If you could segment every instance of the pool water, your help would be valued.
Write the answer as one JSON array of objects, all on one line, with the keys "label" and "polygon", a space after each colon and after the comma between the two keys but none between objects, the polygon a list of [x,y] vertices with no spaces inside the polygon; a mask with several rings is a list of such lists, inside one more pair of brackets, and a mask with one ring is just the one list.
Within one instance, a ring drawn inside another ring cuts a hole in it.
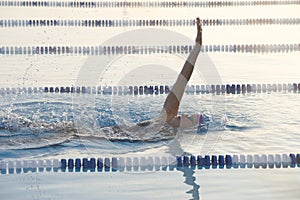
[{"label": "pool water", "polygon": [[[161,155],[170,153],[165,149],[173,139],[153,141],[148,141],[142,138],[137,142],[128,140],[112,142],[108,136],[97,130],[116,125],[132,125],[137,122],[152,119],[158,116],[166,95],[121,96],[101,95],[95,95],[95,107],[90,108],[72,104],[72,94],[40,94],[23,94],[18,100],[16,96],[13,103],[8,103],[5,98],[11,99],[11,96],[4,96],[1,107],[1,158],[45,158],[45,153],[49,152],[50,157],[56,156],[60,157],[65,156],[66,151],[70,155],[78,156],[85,152],[89,155],[107,155],[130,154],[149,149],[151,155],[156,151]],[[299,99],[298,93],[288,92],[273,92],[269,93],[259,93],[220,95],[201,94],[197,95],[186,94],[183,99],[180,112],[188,114],[205,112],[210,114],[210,125],[207,133],[198,134],[195,127],[185,130],[179,130],[173,138],[183,143],[182,151],[193,154],[201,153],[208,154],[216,154],[223,152],[242,154],[249,153],[276,153],[297,152],[299,135],[297,133],[299,126],[297,103]],[[207,145],[209,149],[204,149],[200,144]],[[77,113],[91,113],[81,116]],[[76,122],[80,122],[81,126],[76,126]],[[127,102],[122,102],[125,96]],[[210,141],[203,144],[203,140]],[[217,140],[213,143],[210,139]],[[93,94],[82,94],[91,96]],[[153,131],[153,135],[158,134]],[[76,154],[79,150],[81,154]],[[120,121],[121,116],[124,120]],[[113,98],[114,104],[111,104]]]},{"label": "pool water", "polygon": [[[300,146],[299,91],[269,91],[265,93],[254,92],[242,94],[185,94],[178,113],[183,114],[205,113],[209,118],[209,128],[207,133],[197,133],[197,126],[186,130],[178,130],[174,137],[167,137],[150,131],[146,138],[135,132],[135,141],[122,137],[105,134],[106,127],[116,126],[130,126],[138,122],[155,118],[160,112],[167,94],[139,95],[103,95],[67,93],[20,93],[0,94],[0,161],[75,158],[121,157],[126,158],[156,156],[174,157],[179,155],[272,154],[299,153]],[[139,170],[108,172],[75,172],[49,171],[14,174],[0,173],[0,199],[108,199],[221,199],[299,199],[300,171],[297,165],[295,168],[254,169],[194,169],[190,168],[149,170]],[[111,56],[63,55],[12,55],[1,55],[0,64],[0,88],[56,87],[79,86],[117,86],[172,85],[187,55],[152,54]],[[132,39],[137,39],[137,46],[157,45],[162,43],[166,45],[191,45],[195,34],[195,28],[190,26],[173,27],[167,26],[149,29],[151,34],[143,35],[147,40],[137,37],[136,33],[145,33],[143,27],[116,27],[112,28],[80,27],[47,27],[1,27],[1,46],[17,47],[46,46],[60,46],[131,45]],[[239,19],[266,18],[299,18],[299,5],[286,5],[284,6],[258,6],[211,8],[117,8],[93,9],[71,8],[0,7],[1,19],[85,19],[106,18],[111,15],[116,19],[158,19],[162,18],[187,19],[195,19],[195,13],[201,13],[201,18]],[[299,51],[281,52],[273,53],[250,53],[216,52],[201,53],[190,84],[258,84],[299,83]],[[228,26],[203,26],[205,44],[237,45],[242,44],[299,44],[299,25],[270,25]],[[167,30],[173,33],[163,41],[155,40],[157,34],[166,32],[160,30]],[[129,37],[133,30],[137,32]],[[171,40],[178,37],[183,40]]]},{"label": "pool water", "polygon": [[[93,127],[82,129],[78,131],[61,129],[62,124],[67,124],[75,121],[73,113],[81,112],[87,108],[72,108],[72,94],[27,94],[14,96],[14,103],[1,102],[1,120],[8,117],[4,114],[9,108],[11,113],[11,119],[16,116],[21,119],[25,119],[53,124],[54,129],[48,130],[43,128],[23,126],[13,122],[11,130],[1,130],[1,158],[5,160],[24,159],[37,159],[99,157],[172,156],[187,154],[217,155],[226,152],[226,154],[271,154],[297,152],[299,148],[299,124],[297,104],[300,98],[298,93],[282,92],[273,92],[269,93],[257,93],[222,95],[201,94],[197,95],[185,95],[181,106],[181,112],[188,113],[207,111],[216,118],[226,117],[225,126],[219,129],[210,130],[205,134],[198,134],[192,129],[183,133],[179,133],[176,138],[165,141],[149,142],[145,141],[137,142],[120,141],[112,142],[96,133]],[[72,172],[51,172],[10,175],[2,175],[3,197],[16,197],[6,185],[10,183],[16,186],[15,190],[25,195],[21,198],[29,199],[54,198],[58,199],[83,197],[86,193],[92,193],[91,199],[101,196],[115,198],[122,196],[132,199],[143,197],[151,199],[171,198],[178,199],[196,197],[218,198],[219,195],[224,195],[228,198],[252,198],[251,192],[255,191],[255,197],[270,199],[284,197],[291,199],[297,199],[297,184],[299,184],[298,169],[239,169],[224,170],[220,169],[200,170],[194,170],[189,168],[181,171],[141,171],[119,172]],[[100,130],[102,126],[120,123],[115,120],[120,112],[115,115],[113,109],[120,106],[126,107],[122,114],[127,116],[130,122],[150,119],[159,114],[165,95],[133,96],[127,96],[126,105],[121,101],[124,96],[98,95],[95,99],[97,109],[93,108],[88,108],[96,111],[92,116],[81,116],[80,121],[87,120],[86,126],[90,125],[91,117],[97,115],[95,122],[102,121],[96,125]],[[241,191],[230,191],[239,186]],[[97,188],[103,188],[101,193],[97,193]],[[11,99],[11,96],[2,96],[6,98]],[[280,186],[285,182],[285,188]],[[58,180],[60,184],[54,184]],[[153,191],[156,195],[150,195]],[[74,192],[80,190],[85,192]],[[246,190],[242,188],[252,188]]]}]

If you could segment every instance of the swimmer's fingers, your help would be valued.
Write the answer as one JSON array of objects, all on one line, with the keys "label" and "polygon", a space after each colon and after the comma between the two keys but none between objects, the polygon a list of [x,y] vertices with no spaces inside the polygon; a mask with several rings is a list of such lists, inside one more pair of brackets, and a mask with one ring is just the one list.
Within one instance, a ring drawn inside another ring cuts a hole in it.
[{"label": "swimmer's fingers", "polygon": [[197,25],[198,31],[202,32],[202,21],[197,17],[196,19],[196,23]]},{"label": "swimmer's fingers", "polygon": [[202,32],[202,21],[200,21],[200,32]]},{"label": "swimmer's fingers", "polygon": [[197,28],[197,32],[198,30],[197,35],[196,42],[200,44],[201,46],[202,44],[202,22],[197,16],[196,20]]}]

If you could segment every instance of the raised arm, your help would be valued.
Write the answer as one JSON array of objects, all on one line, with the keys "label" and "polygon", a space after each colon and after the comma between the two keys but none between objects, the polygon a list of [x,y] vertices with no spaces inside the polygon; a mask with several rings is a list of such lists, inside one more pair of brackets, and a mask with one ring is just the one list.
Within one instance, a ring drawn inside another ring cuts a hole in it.
[{"label": "raised arm", "polygon": [[163,109],[161,115],[164,119],[166,122],[170,122],[173,118],[177,116],[178,112],[179,105],[183,95],[186,86],[193,72],[195,63],[200,52],[202,44],[202,26],[201,22],[199,18],[196,19],[197,29],[197,34],[196,41],[195,45],[187,59],[178,77],[166,99],[164,103]]}]

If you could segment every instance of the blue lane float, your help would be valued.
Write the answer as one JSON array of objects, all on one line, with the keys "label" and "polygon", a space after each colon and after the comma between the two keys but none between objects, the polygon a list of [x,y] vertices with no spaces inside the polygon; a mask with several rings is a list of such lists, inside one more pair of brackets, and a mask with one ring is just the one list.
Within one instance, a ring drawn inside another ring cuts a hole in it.
[{"label": "blue lane float", "polygon": [[[127,55],[132,54],[136,55],[143,54],[188,54],[192,51],[193,47],[192,45],[173,45],[157,46],[156,47],[150,46],[135,46],[134,48],[131,46],[0,46],[0,56],[9,56],[32,55],[55,55],[68,56],[72,55],[83,56],[94,56],[117,55]],[[212,52],[219,53],[217,52],[236,53],[251,53],[258,54],[271,53],[283,53],[300,52],[300,43],[287,43],[285,44],[234,44],[203,45],[201,48],[201,52]]]},{"label": "blue lane float", "polygon": [[174,169],[191,168],[200,170],[203,169],[238,169],[251,168],[258,169],[289,168],[300,167],[300,154],[295,154],[291,153],[289,154],[263,154],[261,155],[257,154],[251,155],[215,155],[193,156],[195,155],[187,156],[188,155],[173,157],[132,157],[134,158],[129,157],[123,158],[124,157],[100,158],[78,158],[74,159],[70,158],[39,160],[0,160],[0,166],[1,174],[16,174],[34,172],[60,172],[58,171],[67,172],[96,172],[137,171],[151,171],[168,170],[173,171]]},{"label": "blue lane float", "polygon": [[[8,88],[0,88],[0,95],[19,94],[51,93],[55,94],[57,93],[84,94],[107,95],[151,95],[168,94],[173,86],[163,85],[156,85],[154,86],[79,86],[71,86],[63,87],[65,86],[48,87]],[[285,92],[291,92],[298,93],[300,90],[300,83],[294,83],[272,84],[239,84],[197,85],[188,85],[186,88],[185,93],[189,95],[210,94],[234,94],[257,93]]]},{"label": "blue lane float", "polygon": [[[149,19],[136,19],[108,20],[100,19],[80,20],[76,20],[44,19],[0,19],[0,28],[6,28],[29,27],[65,27],[102,28],[125,27],[155,27],[168,26],[172,27],[187,26],[195,26],[195,19],[155,19],[157,20]],[[203,26],[225,26],[264,25],[300,25],[300,18],[257,18],[255,19],[201,19]],[[49,48],[42,48],[39,50],[44,52],[49,51]]]}]

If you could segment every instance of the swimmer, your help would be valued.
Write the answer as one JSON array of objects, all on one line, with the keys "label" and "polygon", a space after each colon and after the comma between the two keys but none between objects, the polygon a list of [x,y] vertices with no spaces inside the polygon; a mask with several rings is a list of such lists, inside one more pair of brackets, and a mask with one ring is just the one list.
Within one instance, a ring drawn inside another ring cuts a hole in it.
[{"label": "swimmer", "polygon": [[[189,115],[183,114],[179,117],[178,112],[179,106],[187,84],[193,72],[196,61],[201,49],[202,45],[202,24],[199,18],[196,19],[197,31],[197,36],[195,41],[195,45],[192,50],[185,63],[173,86],[164,103],[163,108],[158,118],[152,120],[140,122],[133,126],[129,127],[125,127],[113,126],[113,134],[109,135],[126,133],[124,136],[128,133],[139,133],[140,135],[147,134],[150,130],[153,134],[153,131],[157,131],[160,133],[164,132],[164,136],[169,135],[175,136],[177,128],[185,129],[196,126],[202,130],[205,125],[204,118],[202,114],[197,114]],[[162,128],[158,130],[159,126]]]},{"label": "swimmer", "polygon": [[178,77],[166,99],[164,103],[163,110],[162,110],[160,118],[175,128],[179,127],[185,129],[196,125],[203,122],[203,116],[196,114],[188,116],[184,114],[178,117],[178,111],[181,99],[184,93],[185,88],[193,72],[196,61],[201,49],[202,45],[202,24],[199,18],[196,19],[197,31],[197,35],[195,45],[189,56],[186,61]]}]

